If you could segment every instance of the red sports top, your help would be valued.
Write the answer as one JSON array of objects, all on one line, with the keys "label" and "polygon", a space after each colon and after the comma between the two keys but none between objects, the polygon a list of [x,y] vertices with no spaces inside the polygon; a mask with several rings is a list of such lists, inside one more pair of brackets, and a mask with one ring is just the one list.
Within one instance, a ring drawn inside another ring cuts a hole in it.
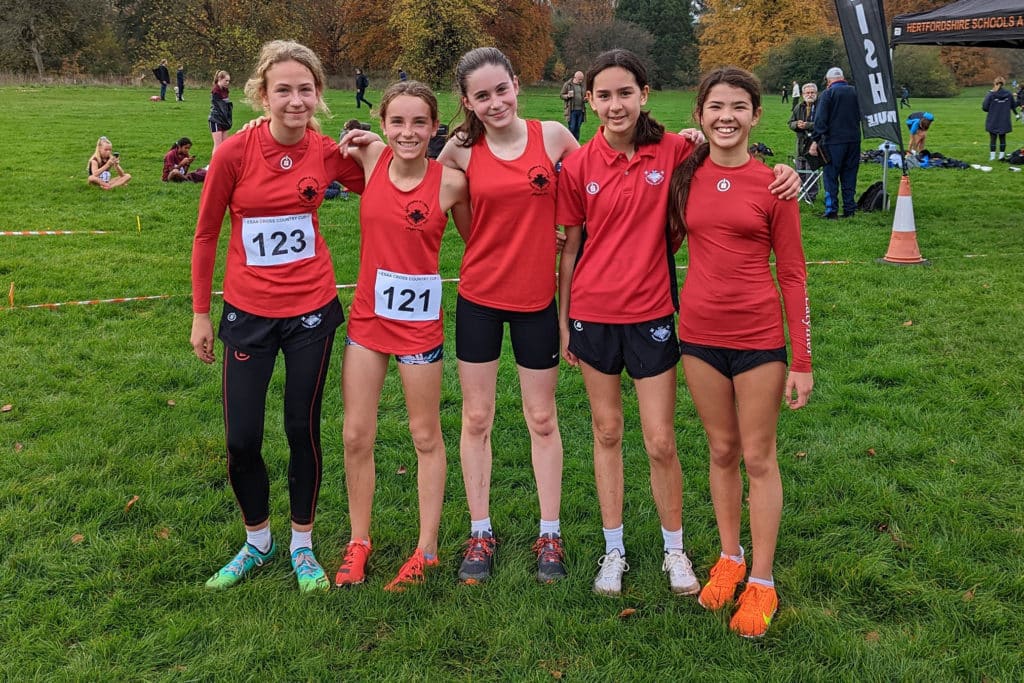
[{"label": "red sports top", "polygon": [[308,129],[302,141],[291,146],[276,142],[265,125],[227,137],[213,159],[202,191],[192,257],[192,288],[194,313],[209,313],[217,243],[225,212],[230,207],[231,228],[224,281],[224,299],[241,310],[264,317],[280,318],[297,316],[317,308],[336,296],[335,279],[330,253],[319,229],[317,211],[329,182],[336,180],[360,194],[364,184],[362,169],[351,159],[342,158],[333,139]]},{"label": "red sports top", "polygon": [[673,170],[694,148],[684,137],[667,132],[659,143],[641,146],[630,159],[610,147],[604,137],[603,126],[595,137],[565,160],[559,184],[557,223],[569,226],[584,226],[585,238],[577,258],[571,286],[569,314],[571,318],[590,322],[624,324],[648,321],[674,313],[672,267],[666,235],[666,224],[669,183]]},{"label": "red sports top", "polygon": [[557,180],[553,165],[545,149],[541,121],[527,120],[528,141],[524,152],[515,160],[500,159],[492,153],[484,136],[480,137],[472,148],[466,174],[470,191],[472,223],[461,266],[459,292],[464,298],[477,304],[505,310],[530,312],[544,309],[553,301],[556,287],[555,201]]},{"label": "red sports top", "polygon": [[[350,313],[347,334],[354,342],[373,350],[390,354],[412,354],[426,352],[443,343],[443,325],[440,307],[439,255],[443,233],[448,221],[447,213],[441,210],[439,198],[443,167],[433,160],[428,160],[427,174],[413,190],[403,191],[395,187],[387,173],[394,153],[390,147],[384,150],[371,174],[360,203],[361,244],[359,276]],[[434,276],[420,278],[410,276]]]},{"label": "red sports top", "polygon": [[799,208],[796,200],[780,200],[767,190],[774,177],[773,172],[754,158],[741,167],[725,168],[707,159],[694,174],[686,210],[689,266],[681,293],[679,336],[684,342],[733,349],[768,350],[786,346],[779,294],[769,266],[769,255],[774,252],[779,286],[781,290],[792,349],[792,371],[811,372],[810,319],[805,260],[801,242]]}]

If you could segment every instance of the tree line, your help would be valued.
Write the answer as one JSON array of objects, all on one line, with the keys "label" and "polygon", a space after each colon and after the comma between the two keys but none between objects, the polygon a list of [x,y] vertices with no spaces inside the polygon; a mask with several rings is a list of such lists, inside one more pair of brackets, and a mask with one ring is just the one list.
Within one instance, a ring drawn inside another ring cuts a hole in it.
[{"label": "tree line", "polygon": [[[451,87],[455,60],[469,48],[493,44],[508,55],[523,82],[560,81],[608,48],[626,46],[647,60],[654,88],[693,85],[705,69],[728,63],[755,70],[769,90],[822,74],[829,66],[846,62],[832,0],[289,0],[109,0],[0,0],[0,71],[66,78],[115,75],[142,80],[161,59],[184,65],[191,79],[209,78],[220,68],[244,75],[249,72],[261,43],[274,38],[291,38],[307,44],[320,55],[328,72],[347,85],[354,67],[390,76],[402,68],[411,76],[440,87]],[[919,48],[896,52],[896,81],[915,83],[915,95],[952,94],[959,85],[990,81],[992,72],[1012,75],[1023,57],[1004,51],[957,48]],[[885,7],[888,15],[929,9],[946,3],[941,0],[890,0]]]}]

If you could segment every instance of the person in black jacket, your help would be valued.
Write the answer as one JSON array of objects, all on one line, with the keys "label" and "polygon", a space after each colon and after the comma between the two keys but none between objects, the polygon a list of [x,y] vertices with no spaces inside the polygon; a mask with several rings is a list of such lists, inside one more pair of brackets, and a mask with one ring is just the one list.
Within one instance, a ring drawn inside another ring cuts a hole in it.
[{"label": "person in black jacket", "polygon": [[827,88],[818,101],[809,154],[819,156],[824,163],[825,212],[822,216],[827,219],[839,218],[839,193],[841,189],[844,218],[853,216],[856,210],[855,192],[860,159],[860,124],[861,116],[856,90],[846,82],[842,69],[833,66],[826,74]]},{"label": "person in black jacket", "polygon": [[[812,142],[812,136],[814,124],[814,118],[817,108],[818,87],[814,82],[803,85],[801,92],[801,100],[794,108],[788,123],[789,127],[796,134],[797,152],[795,159],[795,167],[804,179],[821,166],[821,161],[819,157],[808,152]],[[808,189],[806,199],[813,203],[816,199],[818,192],[818,182],[815,180],[814,186]]]},{"label": "person in black jacket", "polygon": [[357,108],[360,108],[360,103],[365,102],[368,107],[372,108],[372,103],[365,99],[364,93],[369,84],[369,80],[362,70],[357,68],[355,71],[356,103]]},{"label": "person in black jacket", "polygon": [[158,67],[153,70],[153,72],[160,85],[160,99],[161,101],[165,100],[166,92],[167,88],[170,83],[170,74],[167,65],[167,59],[162,59]]},{"label": "person in black jacket", "polygon": [[998,137],[999,146],[998,159],[1004,160],[1006,147],[1006,134],[1012,131],[1011,110],[1015,115],[1017,108],[1012,94],[1004,88],[1004,80],[1001,76],[994,80],[993,88],[987,93],[982,105],[982,110],[987,113],[985,126],[990,138],[990,160],[994,160],[996,156],[996,142]]},{"label": "person in black jacket", "polygon": [[178,102],[183,101],[183,96],[185,80],[185,71],[183,65],[180,64],[176,72],[176,98]]},{"label": "person in black jacket", "polygon": [[216,73],[213,86],[211,90],[211,106],[208,120],[213,141],[213,148],[211,152],[211,159],[216,149],[217,145],[224,141],[227,132],[232,126],[233,105],[229,98],[230,75],[227,71],[221,70]]}]

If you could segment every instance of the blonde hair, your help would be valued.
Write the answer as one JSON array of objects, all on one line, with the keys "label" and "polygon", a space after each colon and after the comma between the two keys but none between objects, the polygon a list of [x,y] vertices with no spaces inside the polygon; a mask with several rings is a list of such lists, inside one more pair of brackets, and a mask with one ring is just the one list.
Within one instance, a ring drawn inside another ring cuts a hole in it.
[{"label": "blonde hair", "polygon": [[[261,102],[266,94],[266,72],[276,64],[289,61],[294,61],[306,67],[312,74],[317,95],[317,103],[316,110],[329,114],[329,110],[322,95],[326,85],[326,76],[321,61],[311,49],[294,41],[276,40],[263,44],[257,65],[245,85],[244,90],[246,99],[256,111],[265,110]],[[314,115],[306,126],[318,132],[322,129]]]},{"label": "blonde hair", "polygon": [[388,106],[396,97],[404,95],[421,99],[428,107],[432,121],[436,124],[439,120],[439,109],[436,97],[430,87],[420,82],[413,80],[395,82],[384,91],[379,105],[380,117],[382,121],[385,119]]},{"label": "blonde hair", "polygon": [[213,81],[213,85],[216,87],[221,79],[222,77],[226,77],[230,78],[230,74],[225,70],[218,70],[215,75]]},{"label": "blonde hair", "polygon": [[97,140],[94,152],[94,154],[90,157],[89,162],[90,163],[95,160],[98,163],[103,163],[102,159],[100,155],[100,151],[101,145],[111,144],[110,140],[105,136],[100,136]]}]

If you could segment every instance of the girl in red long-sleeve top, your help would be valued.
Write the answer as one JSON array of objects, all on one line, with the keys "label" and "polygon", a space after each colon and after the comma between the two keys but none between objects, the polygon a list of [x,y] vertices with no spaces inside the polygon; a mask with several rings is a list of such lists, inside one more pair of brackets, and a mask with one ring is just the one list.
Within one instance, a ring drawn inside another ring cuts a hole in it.
[{"label": "girl in red long-sleeve top", "polygon": [[[809,307],[797,201],[774,197],[765,188],[773,173],[748,153],[749,133],[761,115],[759,83],[752,74],[730,66],[712,71],[699,86],[695,113],[707,139],[673,174],[670,189],[669,219],[677,241],[688,239],[690,262],[680,299],[679,335],[686,382],[707,434],[710,451],[710,488],[723,551],[698,599],[705,608],[715,610],[730,602],[747,569],[739,539],[743,485],[739,468],[742,457],[748,476],[751,535],[754,554],[749,579],[729,628],[745,637],[763,637],[777,608],[772,567],[782,504],[782,487],[776,456],[776,434],[780,403],[784,397],[792,410],[806,405],[812,388]],[[783,306],[792,349],[792,366],[787,376]],[[778,290],[769,267],[770,254],[775,253]]]}]

